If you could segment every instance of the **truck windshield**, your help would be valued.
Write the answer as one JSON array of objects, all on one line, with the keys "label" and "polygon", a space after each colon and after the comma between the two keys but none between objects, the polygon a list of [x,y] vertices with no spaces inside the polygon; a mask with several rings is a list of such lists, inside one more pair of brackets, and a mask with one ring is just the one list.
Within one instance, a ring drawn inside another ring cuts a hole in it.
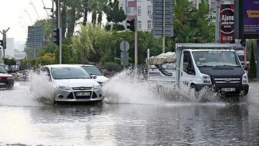
[{"label": "truck windshield", "polygon": [[228,51],[194,51],[192,52],[196,65],[199,66],[233,66],[238,67],[236,66],[241,66],[239,62],[238,58],[235,53],[236,52]]}]

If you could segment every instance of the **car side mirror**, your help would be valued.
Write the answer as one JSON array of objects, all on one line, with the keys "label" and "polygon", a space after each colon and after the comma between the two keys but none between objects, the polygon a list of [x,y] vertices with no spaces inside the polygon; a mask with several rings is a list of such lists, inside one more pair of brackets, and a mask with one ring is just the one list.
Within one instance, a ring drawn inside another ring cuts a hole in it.
[{"label": "car side mirror", "polygon": [[95,75],[91,75],[91,77],[92,79],[96,79],[98,77]]}]

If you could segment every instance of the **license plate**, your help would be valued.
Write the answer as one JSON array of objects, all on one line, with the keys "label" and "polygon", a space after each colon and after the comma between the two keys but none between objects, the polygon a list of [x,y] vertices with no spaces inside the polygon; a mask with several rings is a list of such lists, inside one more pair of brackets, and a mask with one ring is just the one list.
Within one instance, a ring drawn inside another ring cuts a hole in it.
[{"label": "license plate", "polygon": [[222,88],[221,90],[225,92],[231,92],[235,91],[235,88]]},{"label": "license plate", "polygon": [[0,83],[0,85],[5,85],[5,83]]},{"label": "license plate", "polygon": [[75,96],[90,96],[90,92],[79,92],[75,94],[77,95]]}]

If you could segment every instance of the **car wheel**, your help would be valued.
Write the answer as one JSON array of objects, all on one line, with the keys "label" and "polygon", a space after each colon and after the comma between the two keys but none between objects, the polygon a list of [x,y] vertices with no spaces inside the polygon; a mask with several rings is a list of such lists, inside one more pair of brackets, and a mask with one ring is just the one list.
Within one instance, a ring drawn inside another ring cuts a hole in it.
[{"label": "car wheel", "polygon": [[7,89],[12,90],[14,86],[15,85],[11,85],[7,87]]},{"label": "car wheel", "polygon": [[100,100],[98,101],[96,101],[97,106],[98,105],[102,105],[102,102],[104,101]]}]

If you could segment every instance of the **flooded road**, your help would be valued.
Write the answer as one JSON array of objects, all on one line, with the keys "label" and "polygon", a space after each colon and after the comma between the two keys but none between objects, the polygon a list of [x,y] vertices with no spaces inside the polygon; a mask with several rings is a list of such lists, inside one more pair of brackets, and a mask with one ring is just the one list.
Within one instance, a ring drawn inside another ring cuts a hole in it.
[{"label": "flooded road", "polygon": [[50,104],[44,104],[33,98],[27,91],[29,89],[27,83],[17,83],[13,91],[0,91],[0,145],[13,144],[36,145],[80,145],[84,146],[91,145],[105,146],[126,145],[132,146],[141,145],[259,145],[259,93],[257,92],[259,85],[255,84],[251,85],[248,101],[239,103],[217,102],[200,103],[196,102],[158,102],[156,105],[153,101],[148,104],[141,102],[127,103],[129,104],[104,102],[102,105],[93,104],[85,105],[60,105],[54,106]]}]

